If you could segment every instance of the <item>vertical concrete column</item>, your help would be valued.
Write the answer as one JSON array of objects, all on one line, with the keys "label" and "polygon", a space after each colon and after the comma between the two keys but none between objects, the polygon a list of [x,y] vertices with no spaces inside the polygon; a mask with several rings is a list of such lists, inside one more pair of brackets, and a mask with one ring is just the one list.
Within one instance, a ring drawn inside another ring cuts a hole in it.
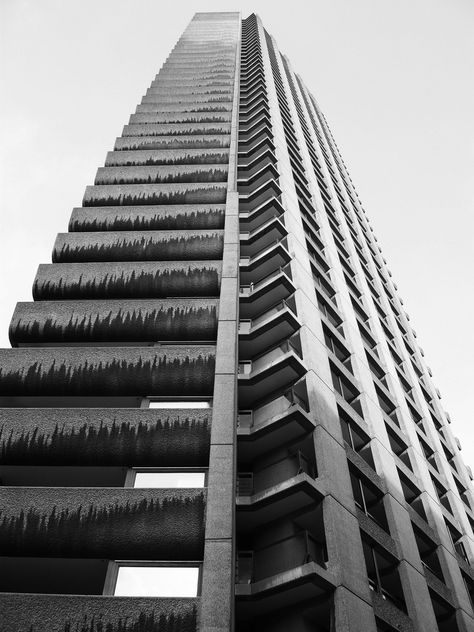
[{"label": "vertical concrete column", "polygon": [[204,556],[199,627],[202,632],[230,632],[234,627],[235,543],[236,431],[237,409],[238,324],[239,262],[239,229],[237,179],[238,115],[240,67],[241,14],[236,22],[237,35],[236,58],[229,165],[229,169],[224,236],[223,265],[219,309],[216,351],[216,366],[213,405]]}]

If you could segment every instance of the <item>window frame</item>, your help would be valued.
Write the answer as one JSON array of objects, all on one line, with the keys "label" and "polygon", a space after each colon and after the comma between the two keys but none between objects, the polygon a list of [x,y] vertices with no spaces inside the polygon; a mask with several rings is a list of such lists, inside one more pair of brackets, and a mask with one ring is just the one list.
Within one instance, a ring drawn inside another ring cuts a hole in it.
[{"label": "window frame", "polygon": [[174,568],[178,567],[187,568],[198,568],[198,576],[196,590],[196,595],[192,597],[179,596],[169,597],[157,595],[151,596],[146,596],[130,595],[129,598],[150,598],[154,599],[165,598],[177,599],[196,598],[201,595],[202,586],[203,561],[176,561],[162,560],[158,561],[138,560],[125,560],[120,559],[116,560],[109,560],[102,595],[120,598],[128,596],[124,595],[115,595],[115,592],[120,568],[125,567],[138,567],[153,568],[157,567]]},{"label": "window frame", "polygon": [[174,473],[178,474],[183,473],[204,473],[204,482],[202,487],[182,488],[178,487],[174,488],[164,487],[154,487],[148,489],[206,489],[208,482],[208,468],[198,467],[191,467],[187,468],[177,467],[132,467],[127,469],[124,485],[125,488],[141,489],[134,486],[137,473]]}]

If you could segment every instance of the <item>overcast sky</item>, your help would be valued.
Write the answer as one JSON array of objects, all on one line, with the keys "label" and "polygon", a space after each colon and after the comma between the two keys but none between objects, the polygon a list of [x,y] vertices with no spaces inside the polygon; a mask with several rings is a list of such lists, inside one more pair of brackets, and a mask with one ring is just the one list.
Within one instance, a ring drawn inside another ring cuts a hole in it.
[{"label": "overcast sky", "polygon": [[283,3],[261,1],[234,3],[224,1],[196,2],[145,0],[4,0],[0,2],[1,78],[1,155],[0,346],[9,346],[7,331],[16,300],[31,300],[31,287],[38,263],[49,262],[56,232],[66,231],[71,208],[80,206],[85,187],[93,182],[95,172],[176,41],[195,11],[242,10],[243,16],[257,12],[321,104],[388,261],[441,393],[444,407],[451,415],[454,433],[462,439],[464,460],[474,466],[473,394],[472,203],[474,83],[474,5],[471,0],[293,0]]}]

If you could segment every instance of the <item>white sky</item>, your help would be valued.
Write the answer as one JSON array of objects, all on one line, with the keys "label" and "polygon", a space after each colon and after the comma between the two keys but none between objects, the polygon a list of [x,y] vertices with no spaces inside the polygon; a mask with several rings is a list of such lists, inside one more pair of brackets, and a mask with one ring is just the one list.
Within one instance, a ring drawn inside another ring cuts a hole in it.
[{"label": "white sky", "polygon": [[257,0],[235,4],[225,0],[202,2],[143,0],[2,0],[0,4],[1,78],[1,164],[0,346],[9,346],[6,332],[16,300],[31,300],[31,287],[38,263],[49,262],[56,232],[65,230],[72,207],[80,206],[83,194],[146,89],[195,11],[242,9],[243,16],[257,12],[321,104],[388,261],[443,397],[442,403],[451,414],[454,432],[462,439],[464,460],[474,466],[474,449],[471,395],[473,391],[472,198],[474,83],[474,5],[471,0],[294,0],[282,3]]}]

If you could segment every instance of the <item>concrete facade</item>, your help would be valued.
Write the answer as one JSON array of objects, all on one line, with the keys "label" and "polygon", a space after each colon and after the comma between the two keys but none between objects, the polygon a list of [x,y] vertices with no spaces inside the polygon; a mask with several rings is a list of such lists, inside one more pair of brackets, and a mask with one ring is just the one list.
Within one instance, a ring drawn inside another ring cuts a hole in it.
[{"label": "concrete facade", "polygon": [[[31,303],[18,303],[10,327],[11,349],[0,350],[0,622],[0,629],[10,632],[257,632],[469,632],[474,630],[474,503],[471,471],[462,463],[458,445],[391,275],[325,119],[315,99],[256,15],[244,19],[237,13],[196,13],[85,192],[82,208],[73,209],[68,232],[57,235],[50,264],[39,265]],[[171,578],[183,571],[195,572],[192,586]],[[165,582],[145,579],[159,570]]]}]

